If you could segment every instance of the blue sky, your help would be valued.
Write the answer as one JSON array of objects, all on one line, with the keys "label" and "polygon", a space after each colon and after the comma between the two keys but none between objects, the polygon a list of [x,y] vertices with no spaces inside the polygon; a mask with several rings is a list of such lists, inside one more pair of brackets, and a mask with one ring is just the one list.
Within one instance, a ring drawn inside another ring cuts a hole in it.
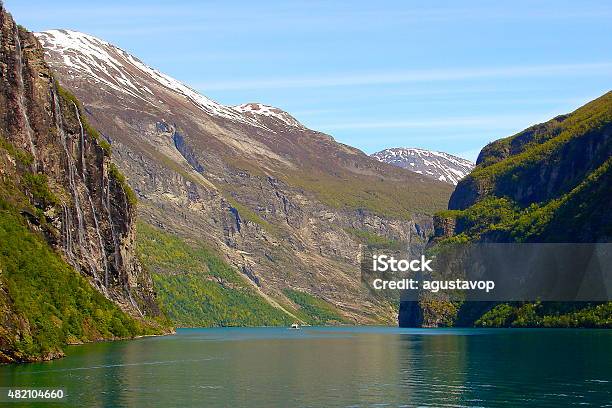
[{"label": "blue sky", "polygon": [[148,64],[184,82],[221,103],[230,105],[248,102],[261,102],[282,108],[313,129],[329,133],[338,140],[371,153],[389,147],[403,146],[445,151],[473,159],[487,142],[515,133],[532,124],[572,110],[612,88],[612,1],[521,1],[503,2],[481,1],[432,2],[386,1],[287,1],[277,2],[255,1],[181,1],[167,2],[107,0],[97,4],[80,1],[5,0],[5,5],[19,23],[34,31],[56,28],[76,29],[102,38],[130,52]]}]

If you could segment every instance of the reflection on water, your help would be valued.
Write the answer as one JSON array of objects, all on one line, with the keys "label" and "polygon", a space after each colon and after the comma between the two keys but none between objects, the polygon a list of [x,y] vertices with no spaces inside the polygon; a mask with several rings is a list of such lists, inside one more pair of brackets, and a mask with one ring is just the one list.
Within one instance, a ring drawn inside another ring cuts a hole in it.
[{"label": "reflection on water", "polygon": [[[563,406],[580,405],[603,406],[612,400],[612,332],[592,330],[502,330],[458,329],[335,328],[306,328],[299,330],[272,328],[228,328],[224,329],[183,329],[174,336],[70,347],[67,358],[47,363],[0,367],[0,386],[63,388],[69,396],[62,406],[111,407],[202,407],[249,406],[350,407],[373,406]],[[51,403],[23,405],[14,403],[9,406],[59,406]]]}]

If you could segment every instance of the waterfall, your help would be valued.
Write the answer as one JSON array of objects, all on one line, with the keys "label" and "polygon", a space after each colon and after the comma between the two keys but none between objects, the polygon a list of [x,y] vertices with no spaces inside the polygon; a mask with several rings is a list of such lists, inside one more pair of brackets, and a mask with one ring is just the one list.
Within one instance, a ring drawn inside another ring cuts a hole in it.
[{"label": "waterfall", "polygon": [[104,270],[104,289],[108,288],[108,261],[106,255],[105,245],[100,232],[99,225],[94,205],[90,194],[88,194],[88,198],[93,217],[95,226],[95,228],[103,258],[102,259]]},{"label": "waterfall", "polygon": [[94,222],[94,227],[99,244],[102,257],[102,263],[104,271],[104,283],[103,288],[105,292],[108,287],[108,263],[104,241],[100,232],[99,223],[96,212],[87,183],[85,157],[85,142],[84,127],[80,116],[80,112],[77,105],[73,102],[76,117],[78,121],[80,130],[80,149],[81,171],[81,175],[85,189],[85,194],[88,199]]},{"label": "waterfall", "polygon": [[[79,124],[80,134],[80,161],[81,171],[78,175],[78,167],[72,152],[76,151],[74,144],[70,144],[65,131],[59,98],[54,89],[52,93],[57,132],[67,161],[67,167],[68,187],[74,203],[77,224],[74,225],[72,209],[63,203],[63,225],[62,232],[65,238],[64,248],[68,258],[75,267],[78,263],[78,259],[74,253],[73,242],[76,238],[81,256],[89,264],[94,281],[100,288],[103,293],[108,297],[109,279],[109,267],[106,249],[100,228],[100,224],[91,194],[87,184],[87,177],[85,157],[85,133],[78,106],[73,102],[73,107]],[[105,215],[108,219],[113,242],[113,250],[114,266],[120,280],[122,288],[127,298],[136,311],[142,316],[144,316],[132,295],[127,273],[121,277],[122,263],[120,248],[120,240],[113,221],[111,209],[110,183],[103,170],[101,178],[102,183],[101,200]],[[87,238],[87,228],[81,203],[87,201],[91,210],[95,232],[98,243]],[[95,262],[94,249],[99,244],[102,257],[102,264],[104,272],[103,283],[98,276],[98,267]],[[78,188],[79,176],[82,180],[83,186],[80,194]],[[76,228],[76,237],[73,232]]]},{"label": "waterfall", "polygon": [[105,178],[102,176],[102,189],[103,193],[102,200],[102,204],[107,216],[109,223],[113,240],[114,254],[114,263],[116,271],[120,271],[119,248],[119,240],[116,234],[112,217],[110,210],[110,185],[104,183]]},{"label": "waterfall", "polygon": [[26,108],[25,91],[25,85],[23,77],[23,69],[22,50],[19,35],[19,29],[15,26],[14,34],[16,53],[16,59],[17,65],[16,70],[18,77],[18,102],[24,123],[25,132],[29,145],[30,152],[33,157],[32,167],[35,172],[37,168],[36,159],[36,149],[33,140],[33,130],[30,123],[28,113]]},{"label": "waterfall", "polygon": [[79,110],[76,104],[73,101],[73,105],[75,110],[75,114],[77,118],[79,124],[80,130],[80,148],[81,170],[81,175],[84,182],[86,183],[86,179],[85,174],[86,169],[84,155],[85,146],[84,129],[81,119]]},{"label": "waterfall", "polygon": [[[104,183],[105,178],[102,178],[102,187],[104,194],[102,201],[103,206],[105,210],[111,229],[112,236],[113,240],[114,250],[114,262],[116,271],[119,272],[120,270],[119,238],[117,236],[112,218],[112,215],[110,209],[110,183]],[[132,305],[141,316],[144,316],[137,304],[134,300],[131,293],[130,289],[127,284],[128,282],[127,276],[123,283],[123,288],[128,297],[129,300]]]},{"label": "waterfall", "polygon": [[[92,260],[93,257],[92,253],[91,242],[86,238],[85,225],[79,194],[76,186],[75,175],[75,170],[76,166],[72,155],[68,147],[66,135],[63,126],[63,120],[60,103],[55,92],[52,92],[54,106],[55,110],[56,128],[59,135],[63,149],[67,159],[68,175],[69,187],[75,207],[77,219],[77,236],[80,249],[90,267],[92,275],[96,283],[101,284],[97,271],[97,268]],[[82,249],[86,248],[85,241],[89,247],[89,254],[84,254]],[[72,242],[71,236],[67,237]],[[68,211],[67,206],[64,211]]]},{"label": "waterfall", "polygon": [[64,238],[64,250],[68,257],[71,264],[75,264],[74,258],[74,254],[72,248],[72,222],[69,210],[66,204],[62,202],[62,207],[63,211],[62,216],[62,235]]},{"label": "waterfall", "polygon": [[128,297],[131,303],[139,314],[140,314],[141,317],[144,317],[144,315],[134,300],[131,294],[129,287],[125,287],[125,289],[128,295]]}]

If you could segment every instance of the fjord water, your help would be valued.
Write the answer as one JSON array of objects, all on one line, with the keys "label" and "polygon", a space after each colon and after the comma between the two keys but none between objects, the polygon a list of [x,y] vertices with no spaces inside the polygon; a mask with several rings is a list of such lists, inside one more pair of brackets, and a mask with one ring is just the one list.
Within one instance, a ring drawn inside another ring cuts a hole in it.
[{"label": "fjord water", "polygon": [[[139,340],[101,343],[69,347],[66,358],[52,362],[0,367],[0,387],[34,387],[63,388],[68,395],[62,406],[103,407],[278,407],[459,406],[612,406],[612,331],[599,330],[441,329],[414,329],[355,327],[322,328],[308,327],[300,330],[281,328],[238,328],[180,329],[175,336],[144,338]],[[26,406],[57,406],[50,402]]]}]

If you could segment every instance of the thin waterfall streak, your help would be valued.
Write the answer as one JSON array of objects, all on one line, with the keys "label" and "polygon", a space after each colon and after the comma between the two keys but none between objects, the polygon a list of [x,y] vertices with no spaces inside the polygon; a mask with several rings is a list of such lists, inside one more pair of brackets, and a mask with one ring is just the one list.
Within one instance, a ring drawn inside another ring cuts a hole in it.
[{"label": "thin waterfall streak", "polygon": [[80,130],[80,148],[81,170],[81,175],[84,182],[86,182],[85,170],[86,172],[84,153],[85,147],[84,128],[80,117],[80,113],[77,106],[73,101],[73,105],[75,110],[75,114],[77,118],[79,124]]},{"label": "thin waterfall streak", "polygon": [[[79,124],[80,136],[80,149],[81,171],[81,175],[85,188],[86,193],[90,206],[94,223],[96,234],[98,238],[102,258],[101,260],[104,271],[104,283],[103,287],[105,294],[108,287],[108,268],[105,248],[103,240],[100,232],[98,219],[97,218],[96,211],[92,201],[90,192],[87,186],[85,158],[85,144],[84,129],[77,104],[73,102],[74,111]],[[90,253],[93,254],[93,246],[90,241]]]},{"label": "thin waterfall streak", "polygon": [[66,204],[62,202],[63,216],[63,225],[62,225],[64,232],[64,249],[70,262],[74,267],[74,255],[72,249],[72,228],[70,215],[69,210]]},{"label": "thin waterfall streak", "polygon": [[141,317],[144,317],[144,315],[133,298],[131,292],[129,288],[126,283],[126,288],[125,288],[128,295],[129,300]]},{"label": "thin waterfall streak", "polygon": [[118,271],[120,270],[119,252],[119,241],[116,235],[114,224],[112,219],[112,215],[110,211],[110,184],[104,184],[104,178],[102,178],[102,187],[104,195],[102,199],[102,203],[108,218],[112,236],[114,249],[114,258],[115,270]]},{"label": "thin waterfall streak", "polygon": [[91,196],[88,194],[89,201],[94,220],[96,233],[98,238],[103,259],[102,260],[104,271],[104,289],[108,288],[108,268],[107,261],[106,252],[103,239],[99,228],[99,224]]},{"label": "thin waterfall streak", "polygon": [[26,138],[27,136],[30,152],[33,157],[32,167],[35,172],[37,170],[36,157],[36,148],[33,139],[33,132],[26,107],[25,94],[25,85],[23,77],[23,70],[22,49],[19,34],[19,29],[15,27],[14,35],[15,39],[15,45],[17,57],[17,72],[19,80],[18,81],[19,88],[18,89],[18,100],[20,109],[24,123]]}]

